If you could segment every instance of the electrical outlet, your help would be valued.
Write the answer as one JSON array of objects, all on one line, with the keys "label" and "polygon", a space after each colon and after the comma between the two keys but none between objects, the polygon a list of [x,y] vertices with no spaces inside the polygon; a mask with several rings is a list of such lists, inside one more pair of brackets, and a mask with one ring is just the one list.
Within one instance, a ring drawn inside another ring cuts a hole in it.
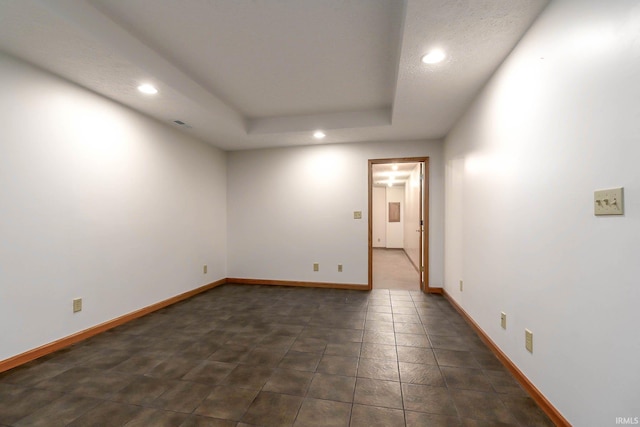
[{"label": "electrical outlet", "polygon": [[507,318],[506,313],[502,312],[501,313],[501,327],[504,329],[506,329],[507,325]]},{"label": "electrical outlet", "polygon": [[204,265],[203,268],[203,274],[207,274],[208,270],[208,269],[207,265]]},{"label": "electrical outlet", "polygon": [[338,264],[338,272],[342,272],[343,270],[343,266],[342,264]]},{"label": "electrical outlet", "polygon": [[525,330],[525,346],[528,351],[532,353],[533,351],[533,334],[530,330],[526,329]]},{"label": "electrical outlet", "polygon": [[461,293],[463,290],[463,280],[460,280],[459,283],[459,289]]},{"label": "electrical outlet", "polygon": [[313,266],[313,270],[314,272],[318,272],[319,270],[319,263],[314,263]]},{"label": "electrical outlet", "polygon": [[82,298],[76,298],[74,299],[73,300],[73,311],[74,313],[79,312],[82,310]]}]

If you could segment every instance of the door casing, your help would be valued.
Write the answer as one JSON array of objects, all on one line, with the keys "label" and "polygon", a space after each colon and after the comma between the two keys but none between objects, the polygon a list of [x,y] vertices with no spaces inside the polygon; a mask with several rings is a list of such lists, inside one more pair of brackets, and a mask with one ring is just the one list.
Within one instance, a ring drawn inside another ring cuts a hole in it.
[{"label": "door casing", "polygon": [[373,165],[377,164],[400,163],[418,163],[422,162],[424,166],[422,177],[423,198],[422,211],[422,215],[424,222],[422,229],[421,245],[423,265],[423,272],[420,287],[423,292],[428,293],[432,292],[429,283],[429,157],[403,157],[403,158],[369,159],[368,164],[368,288],[370,291],[373,287],[373,206],[372,198],[373,188]]}]

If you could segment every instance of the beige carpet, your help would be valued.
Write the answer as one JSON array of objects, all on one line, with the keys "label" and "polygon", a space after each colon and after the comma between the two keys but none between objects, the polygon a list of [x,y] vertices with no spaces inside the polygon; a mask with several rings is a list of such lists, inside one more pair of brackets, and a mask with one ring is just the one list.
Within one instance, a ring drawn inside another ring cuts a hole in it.
[{"label": "beige carpet", "polygon": [[382,249],[374,248],[373,253],[373,289],[420,290],[419,281],[419,274],[403,250],[399,249]]}]

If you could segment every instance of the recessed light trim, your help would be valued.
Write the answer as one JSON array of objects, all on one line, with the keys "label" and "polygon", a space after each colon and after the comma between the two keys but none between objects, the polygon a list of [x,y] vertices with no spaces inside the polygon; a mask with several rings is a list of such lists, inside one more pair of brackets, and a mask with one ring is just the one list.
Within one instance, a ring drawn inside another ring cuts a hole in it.
[{"label": "recessed light trim", "polygon": [[322,139],[326,137],[326,135],[323,131],[319,130],[318,130],[314,132],[313,136],[317,139]]},{"label": "recessed light trim", "polygon": [[149,84],[141,84],[138,88],[139,91],[145,94],[153,95],[158,93],[158,91],[153,85]]},{"label": "recessed light trim", "polygon": [[434,49],[422,57],[422,62],[426,64],[435,64],[441,62],[445,59],[446,55],[442,50],[438,49]]}]

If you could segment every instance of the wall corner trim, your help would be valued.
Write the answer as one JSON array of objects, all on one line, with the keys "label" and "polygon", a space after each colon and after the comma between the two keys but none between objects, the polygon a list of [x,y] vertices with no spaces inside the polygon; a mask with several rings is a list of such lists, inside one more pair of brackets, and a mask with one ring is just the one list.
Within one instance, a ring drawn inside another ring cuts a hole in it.
[{"label": "wall corner trim", "polygon": [[227,283],[227,279],[224,278],[219,280],[175,296],[113,319],[44,345],[4,360],[0,361],[0,373],[21,365],[96,335],[148,314],[196,295],[221,285]]},{"label": "wall corner trim", "polygon": [[495,355],[523,387],[540,407],[554,423],[557,427],[571,427],[571,425],[562,415],[533,384],[502,351],[458,303],[448,294],[446,290],[441,291],[448,301],[461,315],[470,325]]}]

